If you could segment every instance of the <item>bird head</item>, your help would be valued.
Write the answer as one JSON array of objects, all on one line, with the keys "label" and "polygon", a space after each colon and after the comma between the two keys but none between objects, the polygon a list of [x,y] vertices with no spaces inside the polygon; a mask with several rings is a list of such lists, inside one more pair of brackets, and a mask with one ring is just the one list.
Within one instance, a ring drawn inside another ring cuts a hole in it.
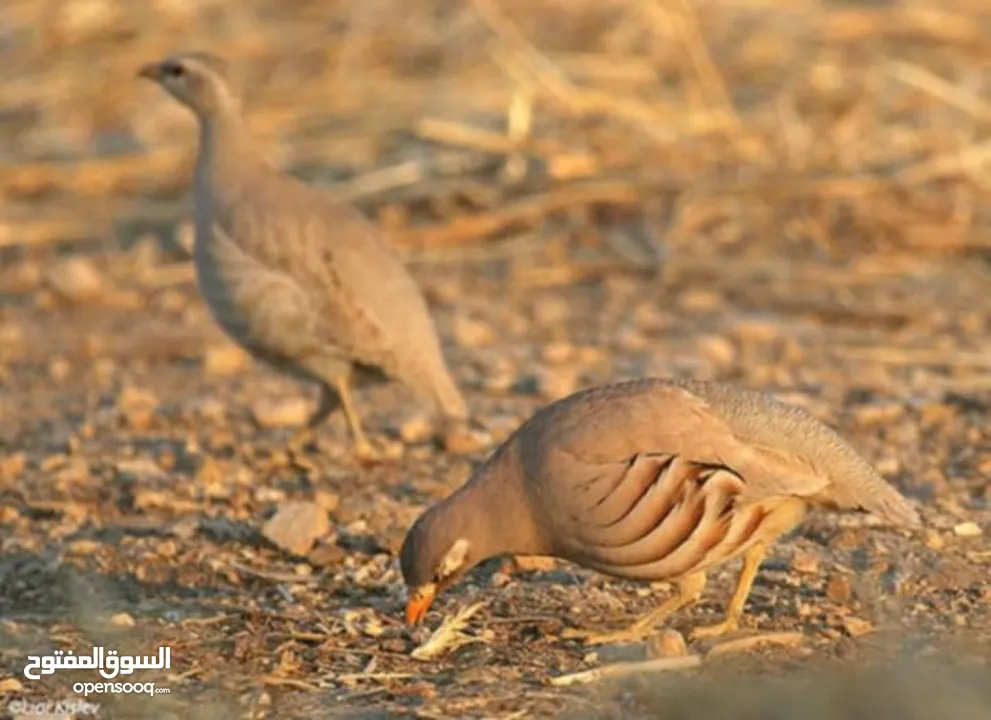
[{"label": "bird head", "polygon": [[227,64],[221,59],[206,53],[193,52],[172,55],[162,60],[144,65],[139,71],[138,76],[154,82],[201,118],[206,118],[225,110],[239,111],[240,100],[232,85]]},{"label": "bird head", "polygon": [[427,510],[413,525],[406,537],[400,552],[400,565],[408,593],[406,619],[408,624],[414,625],[422,620],[436,596],[446,588],[456,582],[482,559],[477,554],[468,533],[461,532],[465,529],[444,516],[441,505]]}]

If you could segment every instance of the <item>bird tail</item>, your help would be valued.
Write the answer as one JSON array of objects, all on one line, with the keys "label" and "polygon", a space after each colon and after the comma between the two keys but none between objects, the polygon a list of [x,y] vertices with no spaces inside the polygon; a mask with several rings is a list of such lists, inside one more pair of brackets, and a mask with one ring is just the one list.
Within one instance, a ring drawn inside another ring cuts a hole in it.
[{"label": "bird tail", "polygon": [[449,372],[445,370],[437,374],[434,386],[434,398],[439,408],[447,419],[462,421],[468,419],[468,408],[463,396]]},{"label": "bird tail", "polygon": [[866,494],[861,507],[891,524],[911,528],[916,528],[921,526],[920,516],[907,500],[896,489],[885,482],[871,488],[871,492]]}]

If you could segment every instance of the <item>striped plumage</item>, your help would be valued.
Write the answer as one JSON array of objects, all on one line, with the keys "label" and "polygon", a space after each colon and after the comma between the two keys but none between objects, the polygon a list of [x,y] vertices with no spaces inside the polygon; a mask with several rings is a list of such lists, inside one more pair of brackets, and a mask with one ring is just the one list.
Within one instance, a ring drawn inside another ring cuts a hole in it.
[{"label": "striped plumage", "polygon": [[263,156],[242,118],[240,100],[223,61],[203,53],[186,53],[144,67],[140,74],[153,80],[195,113],[201,130],[194,189],[196,226],[195,263],[199,288],[219,326],[256,357],[285,373],[320,384],[322,401],[309,426],[315,426],[342,404],[359,455],[375,455],[364,436],[350,393],[353,378],[367,380],[396,379],[433,402],[446,418],[463,422],[468,414],[466,405],[445,364],[433,322],[421,292],[387,241],[354,209],[334,201],[324,190],[308,185],[274,168]]},{"label": "striped plumage", "polygon": [[[917,526],[920,519],[905,499],[832,430],[803,411],[758,392],[709,382],[644,379],[585,390],[544,408],[523,424],[459,490],[424,513],[408,534],[401,555],[403,573],[419,608],[410,611],[412,619],[422,614],[433,595],[478,561],[503,553],[558,556],[614,576],[647,581],[674,580],[681,584],[681,594],[665,607],[664,615],[699,596],[706,568],[742,554],[746,559],[744,573],[724,630],[735,624],[752,577],[769,544],[800,522],[809,506],[866,510],[895,525]],[[459,542],[460,565],[451,560],[450,548]],[[456,571],[439,575],[442,564]]]}]

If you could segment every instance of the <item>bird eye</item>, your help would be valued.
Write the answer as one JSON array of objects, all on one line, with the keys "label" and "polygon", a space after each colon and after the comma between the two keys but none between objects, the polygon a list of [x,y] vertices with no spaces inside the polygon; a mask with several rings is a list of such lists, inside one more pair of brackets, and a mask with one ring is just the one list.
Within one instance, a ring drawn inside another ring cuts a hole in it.
[{"label": "bird eye", "polygon": [[183,66],[178,64],[169,64],[164,67],[164,72],[166,76],[174,78],[182,77],[185,73],[185,70]]}]

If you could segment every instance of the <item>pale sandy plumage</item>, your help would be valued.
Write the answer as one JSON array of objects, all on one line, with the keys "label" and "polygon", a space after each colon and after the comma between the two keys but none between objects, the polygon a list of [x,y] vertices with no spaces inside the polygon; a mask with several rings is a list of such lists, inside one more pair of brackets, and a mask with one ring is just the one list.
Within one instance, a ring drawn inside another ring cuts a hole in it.
[{"label": "pale sandy plumage", "polygon": [[434,595],[484,558],[502,554],[558,556],[614,576],[649,581],[674,580],[680,592],[629,631],[592,637],[593,641],[641,635],[662,618],[699,597],[707,568],[742,554],[745,564],[725,622],[697,634],[722,632],[735,628],[754,577],[769,544],[799,523],[810,506],[869,511],[890,524],[913,527],[920,519],[908,502],[832,430],[805,412],[757,392],[709,382],[645,379],[585,390],[544,408],[519,428],[457,492],[428,510],[413,524],[401,552],[401,565],[411,596],[408,617],[413,623],[424,614]]},{"label": "pale sandy plumage", "polygon": [[239,95],[223,61],[209,55],[188,52],[145,67],[140,74],[155,81],[194,112],[199,122],[199,152],[195,171],[196,265],[199,288],[219,325],[252,354],[286,373],[320,384],[321,402],[309,425],[321,423],[341,403],[360,454],[374,455],[361,427],[350,392],[353,375],[360,380],[397,379],[432,402],[448,419],[465,420],[467,407],[446,366],[435,328],[422,294],[395,253],[372,225],[351,208],[335,202],[322,190],[303,183],[272,167],[260,152],[242,118]]}]

